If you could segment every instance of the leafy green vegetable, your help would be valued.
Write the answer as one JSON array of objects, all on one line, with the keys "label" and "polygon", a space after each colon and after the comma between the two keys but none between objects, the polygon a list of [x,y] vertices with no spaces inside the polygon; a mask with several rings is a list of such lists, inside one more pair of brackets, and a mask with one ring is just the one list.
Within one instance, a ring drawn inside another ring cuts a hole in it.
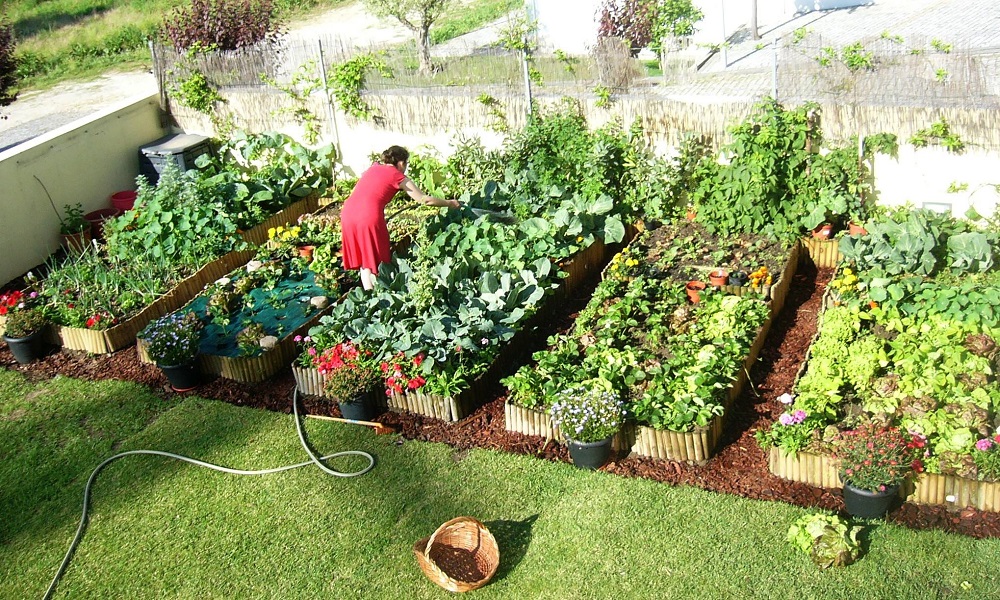
[{"label": "leafy green vegetable", "polygon": [[811,558],[819,568],[826,569],[832,566],[847,566],[856,561],[860,554],[860,546],[856,538],[862,527],[852,526],[837,516],[818,513],[803,516],[793,523],[787,534],[787,541]]}]

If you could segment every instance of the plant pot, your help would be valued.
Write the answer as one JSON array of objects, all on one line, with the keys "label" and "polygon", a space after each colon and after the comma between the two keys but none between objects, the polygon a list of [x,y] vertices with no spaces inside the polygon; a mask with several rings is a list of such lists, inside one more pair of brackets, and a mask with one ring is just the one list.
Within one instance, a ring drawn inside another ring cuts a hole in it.
[{"label": "plant pot", "polygon": [[747,285],[749,281],[749,277],[745,272],[741,271],[735,271],[729,275],[729,285],[731,285],[739,287],[743,287]]},{"label": "plant pot", "polygon": [[15,338],[3,335],[3,339],[8,346],[16,361],[21,364],[27,364],[42,356],[44,352],[44,341],[43,330],[39,330],[25,337]]},{"label": "plant pot", "polygon": [[688,208],[686,211],[685,216],[686,220],[690,221],[694,221],[696,217],[696,212],[694,208]]},{"label": "plant pot", "polygon": [[192,390],[200,384],[200,376],[193,362],[185,364],[179,365],[166,365],[156,364],[166,377],[172,388],[175,392],[184,392]]},{"label": "plant pot", "polygon": [[812,234],[815,239],[831,239],[833,232],[833,225],[829,223],[825,223],[820,225],[813,229]]},{"label": "plant pot", "polygon": [[707,285],[701,281],[689,281],[686,285],[686,291],[688,298],[691,303],[698,303],[700,300],[700,292],[706,289]]},{"label": "plant pot", "polygon": [[709,283],[714,287],[719,287],[727,285],[729,279],[729,275],[725,270],[721,269],[713,270],[709,275]]},{"label": "plant pot", "polygon": [[61,246],[69,252],[82,253],[91,242],[91,228],[87,228],[79,232],[72,234],[60,234],[61,242]]},{"label": "plant pot", "polygon": [[338,406],[342,414],[343,418],[351,420],[362,421],[370,421],[375,415],[375,411],[374,407],[370,401],[367,393],[355,395],[350,401],[338,401]]},{"label": "plant pot", "polygon": [[130,210],[134,207],[134,204],[137,197],[137,192],[133,190],[127,190],[113,193],[110,198],[112,207],[122,212]]},{"label": "plant pot", "polygon": [[298,247],[299,256],[305,259],[309,262],[311,262],[313,257],[313,253],[315,249],[315,245],[305,245]]},{"label": "plant pot", "polygon": [[116,217],[122,214],[121,210],[114,208],[102,209],[88,213],[84,217],[91,225],[91,232],[92,238],[99,241],[103,241],[103,229],[105,221]]},{"label": "plant pot", "polygon": [[868,234],[867,230],[863,226],[851,221],[848,226],[848,232],[850,236],[858,235],[863,236]]},{"label": "plant pot", "polygon": [[612,447],[612,436],[600,441],[587,443],[568,440],[568,447],[570,455],[575,466],[582,469],[595,470],[606,464],[611,455]]},{"label": "plant pot", "polygon": [[884,517],[891,508],[894,502],[898,497],[899,485],[892,486],[883,492],[874,492],[857,488],[848,482],[843,485],[843,494],[845,506],[848,513],[855,517],[871,519]]}]

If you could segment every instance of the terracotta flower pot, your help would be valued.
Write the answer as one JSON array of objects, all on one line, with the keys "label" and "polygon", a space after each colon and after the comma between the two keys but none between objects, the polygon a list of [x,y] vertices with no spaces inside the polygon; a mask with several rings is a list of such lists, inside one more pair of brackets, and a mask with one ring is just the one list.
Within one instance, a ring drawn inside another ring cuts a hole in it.
[{"label": "terracotta flower pot", "polygon": [[696,217],[696,211],[692,208],[688,208],[686,211],[685,218],[689,221],[694,221]]},{"label": "terracotta flower pot", "polygon": [[868,234],[867,230],[861,225],[857,224],[854,222],[850,222],[848,226],[848,232],[850,236],[858,235],[863,236]]},{"label": "terracotta flower pot", "polygon": [[833,225],[829,223],[825,223],[820,225],[813,229],[812,234],[814,238],[819,239],[831,239],[833,232]]},{"label": "terracotta flower pot", "polygon": [[686,291],[688,298],[691,303],[696,303],[700,302],[700,292],[706,289],[707,285],[701,281],[691,281],[686,284]]},{"label": "terracotta flower pot", "polygon": [[87,228],[77,233],[71,234],[60,234],[61,242],[62,247],[68,251],[78,253],[83,252],[90,243],[91,239],[91,229]]},{"label": "terracotta flower pot", "polygon": [[310,262],[312,261],[313,253],[315,249],[315,246],[311,245],[298,246],[299,256],[305,259]]},{"label": "terracotta flower pot", "polygon": [[728,272],[723,269],[718,269],[713,271],[709,275],[709,283],[714,287],[719,287],[727,285],[729,278]]}]

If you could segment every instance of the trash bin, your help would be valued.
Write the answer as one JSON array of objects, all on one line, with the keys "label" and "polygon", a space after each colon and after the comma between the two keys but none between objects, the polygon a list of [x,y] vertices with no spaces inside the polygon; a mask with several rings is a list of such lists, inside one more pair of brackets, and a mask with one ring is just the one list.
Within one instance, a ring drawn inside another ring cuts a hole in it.
[{"label": "trash bin", "polygon": [[172,134],[140,147],[140,175],[145,176],[151,185],[155,185],[158,181],[160,175],[168,163],[173,163],[182,171],[195,168],[195,161],[200,155],[213,153],[209,137],[191,134]]}]

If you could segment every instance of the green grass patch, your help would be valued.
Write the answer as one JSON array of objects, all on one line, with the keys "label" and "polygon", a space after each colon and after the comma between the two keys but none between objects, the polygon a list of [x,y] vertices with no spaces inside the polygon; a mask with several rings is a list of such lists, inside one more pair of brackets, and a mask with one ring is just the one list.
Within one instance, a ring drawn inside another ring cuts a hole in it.
[{"label": "green grass patch", "polygon": [[478,29],[494,21],[503,17],[514,10],[523,7],[523,2],[519,0],[477,0],[467,5],[456,3],[445,12],[439,22],[432,26],[430,34],[432,44],[439,44]]},{"label": "green grass patch", "polygon": [[[570,465],[482,450],[456,451],[444,445],[407,441],[353,426],[307,420],[311,443],[321,454],[354,448],[374,453],[379,461],[372,472],[354,480],[329,477],[311,466],[277,475],[245,477],[223,474],[158,457],[130,456],[109,466],[97,480],[89,529],[57,591],[57,597],[376,598],[443,598],[449,596],[424,578],[411,553],[412,544],[455,515],[472,515],[487,523],[498,539],[502,562],[496,579],[475,595],[484,598],[994,598],[1000,590],[1000,540],[978,540],[934,531],[913,531],[882,522],[866,529],[864,558],[850,567],[822,572],[784,541],[789,525],[806,511],[785,504],[749,500],[575,469]],[[85,382],[62,378],[35,384],[12,372],[0,372],[0,597],[38,597],[44,592],[75,530],[84,483],[93,467],[115,452],[144,448],[175,452],[236,468],[259,469],[305,461],[291,417],[192,397],[161,396],[137,385],[123,382]],[[358,468],[357,461],[344,460],[335,467]]]}]

